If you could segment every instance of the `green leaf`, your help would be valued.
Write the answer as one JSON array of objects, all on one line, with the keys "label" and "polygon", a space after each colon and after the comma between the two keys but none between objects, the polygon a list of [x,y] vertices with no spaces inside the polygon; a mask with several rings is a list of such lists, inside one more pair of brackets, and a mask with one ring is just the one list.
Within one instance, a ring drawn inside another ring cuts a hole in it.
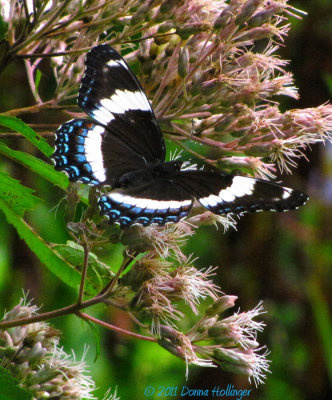
[{"label": "green leaf", "polygon": [[4,173],[0,172],[0,198],[4,200],[13,211],[18,215],[23,216],[25,210],[33,209],[41,200],[32,194],[33,190],[24,186],[18,181]]},{"label": "green leaf", "polygon": [[[90,252],[88,259],[88,263],[87,282],[95,288],[94,292],[88,294],[95,294],[99,292],[112,278],[114,274],[110,269],[108,265],[100,261],[94,253]],[[82,270],[84,257],[84,250],[82,246],[77,244],[72,241],[67,241],[67,244],[57,244],[53,245],[53,249],[63,258],[69,263],[76,266],[80,270]]]},{"label": "green leaf", "polygon": [[54,150],[47,142],[47,141],[21,120],[15,117],[3,115],[0,115],[0,124],[14,130],[15,131],[21,133],[25,137],[42,152],[45,156],[50,157]]},{"label": "green leaf", "polygon": [[0,367],[0,400],[18,400],[16,399],[24,400],[28,400],[32,399],[32,394],[26,390],[19,387],[19,381],[13,377],[8,373],[6,369]]},{"label": "green leaf", "polygon": [[68,187],[69,182],[68,177],[64,174],[55,170],[53,166],[33,156],[23,152],[14,150],[10,148],[4,144],[0,142],[0,153],[20,163],[50,182],[64,189]]},{"label": "green leaf", "polygon": [[[21,239],[25,241],[29,247],[46,267],[67,285],[76,289],[79,287],[81,275],[75,268],[75,267],[66,261],[53,250],[51,246],[46,243],[33,229],[30,225],[25,222],[5,200],[0,197],[0,208],[4,213],[8,222],[15,227]],[[94,293],[95,289],[87,282],[86,287],[87,293]]]}]

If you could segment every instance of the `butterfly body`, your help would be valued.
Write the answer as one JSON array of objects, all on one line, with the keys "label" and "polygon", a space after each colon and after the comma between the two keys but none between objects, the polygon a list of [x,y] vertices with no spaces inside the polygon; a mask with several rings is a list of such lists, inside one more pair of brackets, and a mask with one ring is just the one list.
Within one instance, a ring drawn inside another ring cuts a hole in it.
[{"label": "butterfly body", "polygon": [[170,180],[180,171],[182,163],[175,161],[169,162],[160,162],[153,164],[147,164],[145,168],[144,168],[126,173],[119,179],[118,185],[113,185],[114,188],[119,187],[117,186],[127,188],[140,186],[149,182],[152,182],[156,179],[166,180]]},{"label": "butterfly body", "polygon": [[195,199],[209,210],[217,214],[239,214],[256,211],[284,211],[297,208],[305,203],[308,197],[302,192],[267,181],[224,173],[218,169],[207,165],[199,167],[193,165],[189,167],[185,162],[178,160],[165,162],[166,150],[163,136],[149,102],[139,82],[122,57],[113,49],[106,45],[100,45],[93,48],[87,55],[85,63],[85,71],[78,97],[78,104],[92,119],[74,119],[63,124],[56,132],[56,149],[52,157],[55,162],[55,168],[66,173],[71,181],[78,181],[100,187],[111,187],[111,190],[101,195],[98,202],[102,215],[106,215],[112,223],[119,223],[122,228],[137,224],[145,226],[152,224],[164,225],[177,222],[188,215]]}]

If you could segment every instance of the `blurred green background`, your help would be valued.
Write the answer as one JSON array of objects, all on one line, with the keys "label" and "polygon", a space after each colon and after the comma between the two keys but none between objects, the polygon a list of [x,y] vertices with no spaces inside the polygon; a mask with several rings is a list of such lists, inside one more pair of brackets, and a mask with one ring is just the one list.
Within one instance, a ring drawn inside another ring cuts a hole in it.
[{"label": "blurred green background", "polygon": [[[253,389],[249,397],[254,399],[313,400],[332,399],[332,212],[332,144],[314,146],[306,154],[309,161],[302,160],[292,176],[283,176],[282,180],[287,185],[301,189],[310,195],[309,204],[297,211],[284,214],[262,213],[242,217],[236,231],[231,230],[226,234],[212,227],[202,227],[187,245],[187,254],[194,252],[198,259],[197,266],[220,265],[216,281],[225,293],[239,297],[237,304],[243,311],[253,309],[262,298],[267,313],[263,317],[268,327],[257,339],[262,345],[266,344],[270,351],[271,369],[265,384],[256,388],[249,384],[246,378],[222,372],[215,368],[190,368],[189,379],[185,381],[185,364],[156,345],[127,338],[98,328],[100,340],[99,355],[95,335],[85,323],[72,316],[52,320],[52,324],[63,332],[62,343],[67,353],[74,349],[78,359],[84,353],[83,342],[90,346],[86,358],[92,375],[98,387],[96,395],[101,400],[108,387],[116,388],[121,399],[143,399],[145,387],[182,387],[212,389],[215,385],[225,389],[229,383],[237,389]],[[332,0],[302,0],[291,4],[310,13],[301,20],[292,19],[292,29],[280,53],[282,57],[291,61],[289,69],[293,72],[301,97],[299,101],[288,100],[282,104],[282,108],[301,108],[317,106],[332,98]],[[75,301],[75,293],[66,287],[45,269],[0,213],[0,273],[1,313],[17,303],[24,289],[44,311],[59,308]],[[33,189],[45,202],[27,216],[42,236],[53,243],[67,241],[61,206],[56,214],[54,208],[63,196],[62,192],[18,165],[0,157],[0,170],[6,171]],[[32,97],[29,93],[23,64],[17,63],[6,70],[0,78],[0,112],[32,104]],[[135,328],[124,313],[99,306],[93,310],[93,314],[127,329]],[[59,123],[57,113],[24,116],[25,123],[54,123],[54,130]],[[12,147],[31,152],[35,151],[23,138],[6,140]]]}]

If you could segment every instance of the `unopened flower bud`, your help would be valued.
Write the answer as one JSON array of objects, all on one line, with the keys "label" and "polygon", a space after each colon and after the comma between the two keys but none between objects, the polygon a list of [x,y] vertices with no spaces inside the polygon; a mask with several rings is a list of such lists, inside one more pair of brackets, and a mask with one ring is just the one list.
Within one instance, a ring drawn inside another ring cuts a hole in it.
[{"label": "unopened flower bud", "polygon": [[218,319],[217,317],[212,317],[214,318],[209,318],[205,320],[202,324],[198,326],[197,331],[197,332],[202,333],[203,333],[209,329],[210,327],[214,326]]},{"label": "unopened flower bud", "polygon": [[[46,383],[46,382],[50,381],[59,375],[59,371],[57,369],[51,368],[48,366],[44,366],[44,368],[37,371],[33,371],[35,372],[27,377],[27,384],[29,385]],[[42,387],[46,388],[48,386],[46,385]]]},{"label": "unopened flower bud", "polygon": [[255,340],[247,339],[243,339],[241,342],[241,346],[242,344],[244,348],[253,349],[257,348],[259,345],[259,343]]},{"label": "unopened flower bud", "polygon": [[163,1],[159,9],[159,14],[169,14],[167,15],[168,17],[173,14],[172,13],[174,8],[180,5],[179,3],[182,3],[182,1],[176,0],[167,0]]},{"label": "unopened flower bud", "polygon": [[226,310],[230,308],[234,307],[237,296],[222,296],[214,302],[206,309],[205,314],[208,315],[217,315],[222,313]]},{"label": "unopened flower bud", "polygon": [[26,360],[30,362],[28,363],[35,363],[38,361],[46,354],[47,350],[43,348],[41,343],[37,342],[31,349],[26,348],[22,351],[19,353],[18,357],[20,361],[24,361]]},{"label": "unopened flower bud", "polygon": [[187,40],[190,36],[196,33],[205,31],[209,29],[209,25],[201,23],[195,23],[191,24],[188,24],[177,28],[177,32],[181,39]]},{"label": "unopened flower bud", "polygon": [[24,361],[23,363],[17,364],[11,366],[11,371],[14,376],[26,376],[27,374],[30,370],[30,365],[28,361]]},{"label": "unopened flower bud", "polygon": [[214,358],[221,362],[228,362],[232,364],[240,365],[244,366],[248,366],[248,356],[240,350],[238,349],[229,349],[220,347],[216,349],[215,349],[213,353],[214,354]]},{"label": "unopened flower bud", "polygon": [[16,345],[18,344],[25,338],[27,330],[28,329],[27,326],[19,326],[15,328],[14,328],[11,336],[13,344]]},{"label": "unopened flower bud", "polygon": [[225,362],[224,362],[220,364],[220,366],[224,371],[229,372],[235,374],[244,375],[250,377],[254,376],[253,375],[253,371],[250,368],[250,367],[246,365],[242,365]]},{"label": "unopened flower bud", "polygon": [[135,25],[145,20],[145,21],[149,20],[150,15],[150,11],[152,7],[152,2],[153,4],[154,0],[147,0],[138,10],[133,16],[131,19],[131,25]]},{"label": "unopened flower bud", "polygon": [[186,48],[181,48],[179,53],[178,68],[178,73],[181,78],[185,78],[187,76],[189,68],[189,52],[187,48],[185,47]]},{"label": "unopened flower bud", "polygon": [[246,31],[242,34],[238,37],[242,40],[255,40],[268,39],[279,33],[278,32],[277,29],[272,25],[264,24],[266,25],[264,25],[260,27],[256,27]]},{"label": "unopened flower bud", "polygon": [[235,23],[240,26],[244,24],[253,14],[262,2],[262,0],[249,0],[244,3],[239,12],[235,20]]},{"label": "unopened flower bud", "polygon": [[161,325],[160,328],[160,339],[158,340],[158,344],[176,356],[182,359],[184,358],[184,351],[181,345],[182,340],[181,342],[179,335],[183,335],[181,333],[170,327],[169,326]]},{"label": "unopened flower bud", "polygon": [[233,0],[231,4],[224,8],[224,9],[216,19],[214,23],[214,28],[219,30],[220,29],[224,28],[230,21],[234,16],[234,12],[241,6],[241,0]]},{"label": "unopened flower bud", "polygon": [[284,7],[279,4],[275,3],[271,3],[266,8],[252,16],[249,20],[248,22],[248,26],[253,27],[261,26],[263,24],[269,21],[270,18],[274,15],[278,14],[283,8]]},{"label": "unopened flower bud", "polygon": [[13,308],[13,309],[6,313],[4,320],[9,321],[22,318],[31,316],[32,311],[31,308],[32,307],[22,306],[17,306]]},{"label": "unopened flower bud", "polygon": [[182,349],[179,345],[174,344],[173,342],[166,338],[161,338],[158,340],[158,344],[162,347],[168,351],[172,354],[181,359],[185,358],[184,357],[184,353]]},{"label": "unopened flower bud", "polygon": [[229,324],[228,324],[220,322],[218,323],[208,329],[208,333],[209,337],[221,337],[228,333],[230,331],[230,327]]}]

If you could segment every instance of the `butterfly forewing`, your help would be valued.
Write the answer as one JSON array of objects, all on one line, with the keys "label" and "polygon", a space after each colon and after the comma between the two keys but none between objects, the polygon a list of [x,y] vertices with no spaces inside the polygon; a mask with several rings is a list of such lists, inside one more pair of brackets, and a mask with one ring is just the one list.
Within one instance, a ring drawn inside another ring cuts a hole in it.
[{"label": "butterfly forewing", "polygon": [[165,147],[164,140],[150,104],[139,82],[122,57],[113,49],[106,45],[100,45],[93,48],[87,55],[85,63],[85,70],[78,98],[78,105],[97,122],[105,126],[116,136],[146,160],[151,162],[165,160]]}]

